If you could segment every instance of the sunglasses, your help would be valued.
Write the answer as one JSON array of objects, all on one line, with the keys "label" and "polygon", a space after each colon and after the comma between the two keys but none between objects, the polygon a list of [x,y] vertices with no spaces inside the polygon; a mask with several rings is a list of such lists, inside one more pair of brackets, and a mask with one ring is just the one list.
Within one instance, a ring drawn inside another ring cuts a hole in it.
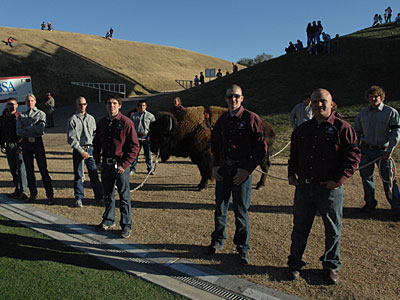
[{"label": "sunglasses", "polygon": [[226,98],[231,99],[233,99],[235,97],[237,99],[241,97],[243,95],[237,94],[233,94],[229,95],[226,95]]}]

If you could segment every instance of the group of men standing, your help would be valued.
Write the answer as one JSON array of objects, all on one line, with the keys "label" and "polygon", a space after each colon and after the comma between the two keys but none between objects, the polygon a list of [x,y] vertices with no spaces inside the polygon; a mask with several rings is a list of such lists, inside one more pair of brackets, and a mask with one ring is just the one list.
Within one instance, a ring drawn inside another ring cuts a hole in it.
[{"label": "group of men standing", "polygon": [[[356,118],[354,128],[335,111],[332,96],[328,90],[320,88],[304,97],[304,101],[293,109],[290,157],[288,163],[288,183],[296,187],[293,208],[293,227],[288,265],[290,279],[297,280],[305,263],[302,259],[315,216],[318,211],[325,225],[325,252],[320,258],[328,284],[335,284],[339,282],[341,226],[341,221],[343,214],[344,184],[355,172],[361,160],[360,173],[363,181],[365,206],[361,210],[364,214],[374,210],[377,204],[374,194],[374,161],[379,165],[384,182],[385,194],[392,207],[392,215],[400,218],[400,194],[395,178],[389,178],[391,153],[400,140],[400,118],[396,110],[384,104],[385,92],[379,86],[371,86],[364,94],[370,105],[362,110]],[[82,206],[83,191],[82,176],[83,170],[82,161],[86,164],[96,199],[104,199],[105,209],[102,222],[97,226],[101,230],[108,230],[115,227],[115,185],[120,197],[121,235],[124,239],[130,236],[132,227],[129,175],[142,145],[148,162],[148,125],[154,121],[154,115],[146,111],[147,102],[141,101],[131,119],[120,113],[122,101],[111,94],[106,100],[107,115],[96,124],[94,118],[86,112],[87,100],[80,96],[76,101],[77,112],[68,120],[67,129],[68,142],[73,149],[75,206]],[[225,99],[229,110],[219,118],[211,134],[211,149],[214,156],[213,174],[216,180],[215,196],[214,229],[211,235],[211,243],[207,248],[207,254],[213,255],[224,246],[228,207],[232,198],[236,229],[234,238],[239,260],[242,264],[250,264],[250,230],[248,212],[251,202],[252,172],[268,152],[260,117],[243,107],[244,96],[241,87],[235,84],[226,90]],[[18,105],[15,99],[8,100],[7,111],[1,121],[2,129],[14,126],[15,132],[2,130],[2,152],[6,152],[16,191],[11,196],[26,197],[26,184],[30,190],[30,202],[36,199],[37,191],[33,168],[33,155],[36,157],[49,201],[53,202],[53,188],[47,169],[42,137],[45,125],[45,114],[35,107],[36,99],[32,93],[26,96],[27,112],[19,113],[16,109]],[[98,169],[101,173],[101,185],[97,176]],[[27,183],[24,179],[24,164],[26,169]],[[147,166],[148,172],[152,171],[150,162]]]},{"label": "group of men standing", "polygon": [[[301,259],[305,249],[307,240],[316,212],[320,212],[325,228],[325,252],[321,259],[328,283],[337,284],[339,280],[339,275],[338,271],[341,265],[340,252],[341,226],[341,219],[343,215],[343,184],[355,171],[359,164],[360,175],[363,183],[365,205],[359,210],[363,213],[369,213],[375,210],[377,203],[375,199],[374,162],[378,165],[383,183],[386,197],[392,208],[392,214],[395,218],[400,219],[400,194],[395,178],[391,178],[390,174],[393,169],[391,155],[400,139],[400,121],[398,112],[390,106],[384,104],[385,93],[380,86],[372,86],[365,92],[365,97],[370,105],[362,110],[357,116],[353,128],[332,108],[334,104],[330,93],[324,89],[315,90],[310,98],[306,96],[303,103],[296,106],[291,113],[291,124],[294,130],[291,139],[291,148],[288,171],[289,184],[296,186],[293,211],[294,217],[294,225],[292,235],[292,243],[288,262],[290,279],[297,280],[300,276],[300,270],[305,264]],[[313,113],[309,115],[310,105]]]},{"label": "group of men standing", "polygon": [[[83,97],[76,98],[76,111],[67,122],[67,141],[73,150],[74,193],[75,199],[72,207],[83,207],[82,200],[84,196],[83,175],[83,165],[86,165],[96,200],[104,201],[106,208],[102,222],[98,227],[103,230],[107,230],[115,226],[115,204],[114,187],[117,187],[120,197],[122,237],[126,238],[130,236],[132,224],[129,176],[132,168],[136,168],[137,159],[140,148],[144,147],[148,172],[152,172],[152,164],[148,134],[150,123],[155,120],[154,115],[146,111],[147,101],[140,101],[131,119],[121,114],[122,101],[111,94],[106,100],[106,109],[108,114],[96,124],[95,118],[86,112],[88,101]],[[36,97],[30,93],[24,98],[27,109],[23,114],[17,110],[18,106],[17,98],[10,98],[1,119],[1,151],[6,154],[15,189],[9,196],[17,199],[35,202],[38,193],[34,171],[34,157],[36,159],[46,193],[48,204],[54,204],[54,195],[51,178],[48,171],[45,151],[42,138],[46,125],[46,114],[36,107]],[[101,183],[97,172],[101,171]],[[30,193],[28,198],[27,191],[28,186]]]}]

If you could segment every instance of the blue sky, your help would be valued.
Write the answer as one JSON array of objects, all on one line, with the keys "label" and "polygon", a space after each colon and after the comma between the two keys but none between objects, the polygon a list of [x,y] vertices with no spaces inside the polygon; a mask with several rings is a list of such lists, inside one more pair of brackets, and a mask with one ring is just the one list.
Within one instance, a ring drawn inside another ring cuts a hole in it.
[{"label": "blue sky", "polygon": [[114,38],[182,48],[235,62],[243,57],[252,58],[264,52],[276,57],[282,55],[289,41],[300,39],[304,43],[306,38],[305,31],[308,21],[321,20],[325,31],[333,37],[336,33],[344,35],[372,25],[373,14],[378,13],[382,14],[389,5],[393,10],[392,21],[400,10],[400,1],[345,0],[329,1],[321,0],[301,1],[249,0],[245,1],[233,0],[129,0],[125,1],[85,0],[71,0],[67,1],[53,0],[21,0],[19,1],[2,1],[1,10],[0,26],[38,29],[42,21],[50,21],[56,30],[75,32],[94,35],[104,35],[111,25],[114,29]]}]

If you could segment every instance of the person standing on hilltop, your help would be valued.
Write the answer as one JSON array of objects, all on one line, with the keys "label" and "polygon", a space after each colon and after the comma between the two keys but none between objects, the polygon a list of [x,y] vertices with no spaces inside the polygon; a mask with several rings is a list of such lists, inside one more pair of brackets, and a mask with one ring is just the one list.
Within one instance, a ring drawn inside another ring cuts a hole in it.
[{"label": "person standing on hilltop", "polygon": [[44,20],[41,25],[41,30],[45,30],[46,28],[46,24]]},{"label": "person standing on hilltop", "polygon": [[203,73],[204,72],[200,72],[200,76],[199,81],[200,79],[200,84],[204,84],[205,83],[205,79]]},{"label": "person standing on hilltop", "polygon": [[320,20],[319,22],[318,20],[317,25],[317,29],[315,34],[316,38],[316,44],[318,45],[320,42],[320,38],[323,31],[323,27]]},{"label": "person standing on hilltop", "polygon": [[232,69],[233,73],[237,72],[238,70],[238,66],[234,63],[232,61]]},{"label": "person standing on hilltop", "polygon": [[109,35],[110,39],[112,39],[114,30],[113,29],[111,26],[109,30]]},{"label": "person standing on hilltop", "polygon": [[311,23],[308,23],[306,30],[307,38],[307,48],[308,48],[312,45],[313,37],[313,29]]},{"label": "person standing on hilltop", "polygon": [[49,22],[48,21],[47,26],[48,31],[52,31],[53,29],[53,27],[51,23]]},{"label": "person standing on hilltop", "polygon": [[199,86],[200,80],[198,77],[198,75],[195,75],[194,82],[194,86]]}]

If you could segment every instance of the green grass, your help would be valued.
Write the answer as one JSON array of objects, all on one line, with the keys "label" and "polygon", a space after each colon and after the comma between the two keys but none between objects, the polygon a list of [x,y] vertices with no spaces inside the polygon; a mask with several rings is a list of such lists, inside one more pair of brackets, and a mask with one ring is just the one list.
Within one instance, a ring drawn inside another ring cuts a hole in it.
[{"label": "green grass", "polygon": [[12,300],[17,299],[56,300],[77,299],[81,300],[106,299],[184,299],[165,290],[126,273],[119,271],[87,254],[78,251],[30,229],[24,227],[15,222],[0,216],[0,292],[0,299]]}]

